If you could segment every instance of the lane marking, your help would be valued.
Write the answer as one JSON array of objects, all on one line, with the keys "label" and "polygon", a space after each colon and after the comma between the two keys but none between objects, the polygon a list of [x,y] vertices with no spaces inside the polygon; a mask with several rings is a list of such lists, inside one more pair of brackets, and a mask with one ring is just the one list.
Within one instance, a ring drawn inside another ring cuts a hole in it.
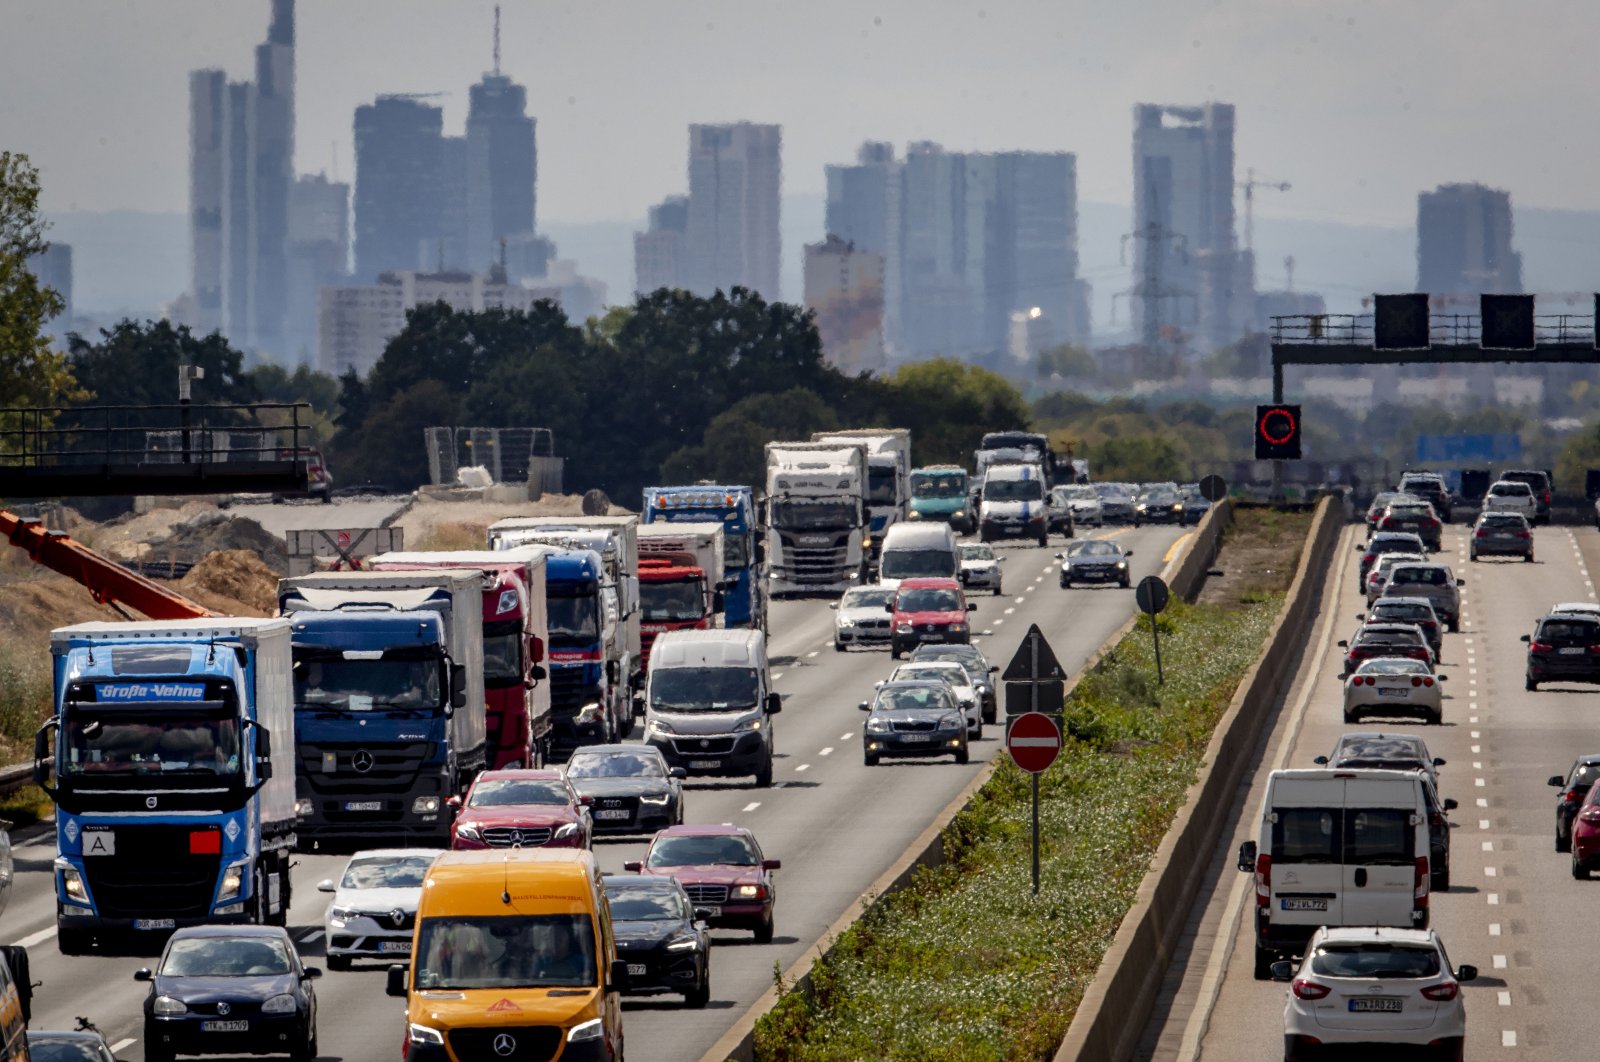
[{"label": "lane marking", "polygon": [[1484,867],[1485,877],[1497,877],[1497,868],[1492,866],[1488,866]]},{"label": "lane marking", "polygon": [[1481,846],[1483,851],[1488,852],[1493,852],[1493,841],[1483,841]]},{"label": "lane marking", "polygon": [[1501,924],[1497,923],[1491,923],[1488,928],[1489,934],[1492,936],[1501,936]]},{"label": "lane marking", "polygon": [[761,806],[761,801],[753,801],[745,806],[742,810],[742,813],[748,813],[753,811]]},{"label": "lane marking", "polygon": [[1012,615],[1016,610],[1014,605],[1005,609],[1003,615]]},{"label": "lane marking", "polygon": [[1497,993],[1498,1002],[1500,1006],[1511,1006],[1511,992],[1502,990]]},{"label": "lane marking", "polygon": [[775,682],[782,679],[784,672],[777,672],[772,675],[772,680]]},{"label": "lane marking", "polygon": [[1029,586],[1025,588],[1025,592],[1031,592],[1037,588],[1034,586]]},{"label": "lane marking", "polygon": [[802,764],[796,767],[796,772],[803,772],[809,769],[810,764]]},{"label": "lane marking", "polygon": [[314,943],[323,936],[323,930],[317,928],[298,939],[302,943],[309,944]]},{"label": "lane marking", "polygon": [[1025,603],[1025,598],[1021,596],[1013,598],[1013,603],[1019,605]]},{"label": "lane marking", "polygon": [[1487,901],[1489,905],[1499,905],[1499,894],[1491,892],[1487,894]]},{"label": "lane marking", "polygon": [[1480,777],[1475,779],[1475,787],[1485,787],[1486,783],[1484,779]]},{"label": "lane marking", "polygon": [[1490,820],[1486,819],[1480,819],[1479,822],[1480,829],[1487,830],[1491,828]]},{"label": "lane marking", "polygon": [[994,620],[992,626],[997,626],[1002,625],[1006,620],[1002,617]]},{"label": "lane marking", "polygon": [[1473,766],[1475,770],[1482,770],[1482,765],[1481,761],[1474,761]]},{"label": "lane marking", "polygon": [[830,746],[831,747],[825,747],[819,751],[819,755],[823,756],[827,756],[831,754],[834,750],[834,748]]},{"label": "lane marking", "polygon": [[819,655],[819,651],[813,650],[808,653],[807,656],[809,658],[814,658]]},{"label": "lane marking", "polygon": [[110,1051],[114,1054],[132,1045],[137,1042],[135,1038],[125,1038],[110,1045]]},{"label": "lane marking", "polygon": [[854,731],[842,734],[840,740],[845,741],[849,740],[855,736]]},{"label": "lane marking", "polygon": [[1510,1048],[1517,1046],[1517,1033],[1513,1030],[1502,1030],[1502,1046]]},{"label": "lane marking", "polygon": [[1507,957],[1502,954],[1497,954],[1492,957],[1492,968],[1501,969],[1507,968]]},{"label": "lane marking", "polygon": [[1485,798],[1478,798],[1476,801],[1476,806],[1483,808],[1488,808],[1488,803]]},{"label": "lane marking", "polygon": [[52,926],[30,935],[15,943],[17,947],[33,947],[56,935],[56,928]]},{"label": "lane marking", "polygon": [[1187,532],[1174,541],[1168,549],[1163,557],[1162,565],[1170,563],[1174,557],[1188,540],[1194,537],[1195,532]]}]

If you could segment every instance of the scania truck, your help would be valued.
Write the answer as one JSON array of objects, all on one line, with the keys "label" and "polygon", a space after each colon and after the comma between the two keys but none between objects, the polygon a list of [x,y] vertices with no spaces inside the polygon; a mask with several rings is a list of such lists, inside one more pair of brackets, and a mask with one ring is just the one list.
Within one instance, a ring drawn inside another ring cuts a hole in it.
[{"label": "scania truck", "polygon": [[279,607],[291,623],[294,662],[295,750],[299,764],[297,806],[300,847],[373,846],[374,842],[445,844],[449,833],[448,798],[462,794],[486,765],[486,729],[480,572],[468,570],[433,569],[424,571],[352,571],[312,573],[279,581]]},{"label": "scania truck", "polygon": [[86,954],[96,940],[157,938],[178,927],[217,922],[285,925],[290,902],[290,867],[296,836],[290,625],[282,619],[220,618],[87,623],[56,629],[51,636],[54,682],[53,714],[35,736],[34,776],[56,805],[57,855],[54,862],[58,946],[63,954]]},{"label": "scania truck", "polygon": [[751,486],[703,485],[646,487],[641,523],[717,522],[723,526],[725,595],[724,626],[729,627],[752,627],[765,630],[767,619],[767,590],[765,576],[765,528],[761,521],[761,510]]},{"label": "scania truck", "polygon": [[863,582],[866,572],[868,521],[866,502],[867,482],[866,444],[858,440],[837,442],[768,442],[766,448],[770,583],[773,596],[805,594],[837,594]]},{"label": "scania truck", "polygon": [[868,473],[867,503],[870,520],[870,552],[874,559],[878,554],[885,534],[890,526],[907,518],[909,501],[909,477],[911,465],[911,439],[909,430],[901,428],[869,428],[813,433],[812,442],[845,442],[860,441],[866,444]]}]

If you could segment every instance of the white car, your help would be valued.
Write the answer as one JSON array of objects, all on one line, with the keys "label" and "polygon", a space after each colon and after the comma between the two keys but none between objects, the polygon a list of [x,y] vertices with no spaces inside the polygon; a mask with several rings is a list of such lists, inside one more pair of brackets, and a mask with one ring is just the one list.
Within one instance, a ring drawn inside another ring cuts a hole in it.
[{"label": "white car", "polygon": [[1549,610],[1551,614],[1562,614],[1587,616],[1600,620],[1600,603],[1592,602],[1563,602],[1555,605]]},{"label": "white car", "polygon": [[888,646],[892,638],[891,616],[884,608],[894,601],[895,591],[891,588],[873,585],[853,588],[845,592],[839,601],[830,606],[837,611],[833,644],[836,651],[842,652],[852,646]]},{"label": "white car", "polygon": [[1442,723],[1442,675],[1435,675],[1426,663],[1418,660],[1390,657],[1380,657],[1363,661],[1345,681],[1343,714],[1345,723],[1357,722],[1364,714],[1380,716],[1420,716],[1426,722],[1437,724]]},{"label": "white car", "polygon": [[1100,497],[1092,486],[1085,484],[1073,484],[1053,488],[1052,494],[1071,511],[1074,523],[1078,526],[1091,526],[1099,528],[1104,526],[1105,516]]},{"label": "white car", "polygon": [[889,678],[890,682],[906,680],[935,681],[943,682],[951,688],[964,715],[970,737],[981,737],[983,732],[983,720],[980,694],[963,664],[953,661],[907,662],[898,666]]},{"label": "white car", "polygon": [[1476,979],[1477,968],[1466,964],[1454,970],[1435,930],[1374,927],[1321,927],[1314,933],[1299,964],[1285,960],[1271,966],[1273,980],[1290,983],[1284,1014],[1284,1059],[1297,1062],[1326,1045],[1436,1045],[1440,1052],[1432,1057],[1460,1060],[1464,1056],[1465,1010],[1460,984]]},{"label": "white car", "polygon": [[1483,500],[1482,512],[1504,511],[1520,513],[1532,524],[1537,516],[1537,501],[1530,484],[1502,479],[1491,485]]},{"label": "white car", "polygon": [[337,884],[331,878],[318,883],[318,892],[334,893],[325,915],[325,965],[332,970],[347,970],[355,958],[403,960],[410,956],[414,923],[424,877],[438,853],[436,849],[404,848],[363,851],[352,856]]},{"label": "white car", "polygon": [[963,585],[968,591],[980,588],[991,590],[996,596],[1002,594],[1002,575],[1001,564],[1004,557],[997,556],[989,545],[980,543],[959,545],[960,561],[960,578]]}]

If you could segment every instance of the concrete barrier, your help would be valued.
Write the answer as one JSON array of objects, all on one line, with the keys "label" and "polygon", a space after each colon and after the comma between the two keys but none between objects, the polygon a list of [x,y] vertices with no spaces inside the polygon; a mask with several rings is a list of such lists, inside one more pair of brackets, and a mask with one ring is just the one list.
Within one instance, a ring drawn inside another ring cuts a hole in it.
[{"label": "concrete barrier", "polygon": [[[781,975],[786,991],[809,992],[811,973],[816,964],[829,954],[835,942],[878,898],[892,894],[907,885],[918,866],[937,867],[945,861],[943,832],[987,782],[999,764],[992,759],[936,816],[906,851]],[[1215,559],[1223,531],[1232,523],[1232,503],[1226,500],[1212,507],[1161,573],[1175,595],[1191,600]],[[754,1062],[754,1032],[757,1021],[777,1004],[779,996],[775,986],[769,988],[703,1056],[699,1062]],[[1089,656],[1083,666],[1065,685],[1064,695],[1069,697],[1080,679],[1099,663],[1104,654],[1121,642],[1141,619],[1137,611]],[[1190,562],[1198,554],[1203,554],[1206,560]]]},{"label": "concrete barrier", "polygon": [[1341,507],[1326,497],[1317,505],[1310,534],[1271,637],[1240,685],[1208,744],[1200,776],[1189,790],[1140,887],[1134,905],[1123,921],[1078,1009],[1064,1041],[1054,1057],[1057,1062],[1121,1062],[1132,1058],[1150,1015],[1243,773],[1254,768],[1253,751],[1269,714],[1288,687],[1316,609],[1329,560],[1345,522]]}]

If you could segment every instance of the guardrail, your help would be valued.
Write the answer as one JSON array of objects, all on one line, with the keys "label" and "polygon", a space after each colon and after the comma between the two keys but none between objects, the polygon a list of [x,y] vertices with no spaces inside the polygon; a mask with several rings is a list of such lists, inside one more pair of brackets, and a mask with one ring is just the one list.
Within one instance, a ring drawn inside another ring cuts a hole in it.
[{"label": "guardrail", "polygon": [[33,782],[33,767],[32,762],[0,768],[0,796],[6,796]]}]

